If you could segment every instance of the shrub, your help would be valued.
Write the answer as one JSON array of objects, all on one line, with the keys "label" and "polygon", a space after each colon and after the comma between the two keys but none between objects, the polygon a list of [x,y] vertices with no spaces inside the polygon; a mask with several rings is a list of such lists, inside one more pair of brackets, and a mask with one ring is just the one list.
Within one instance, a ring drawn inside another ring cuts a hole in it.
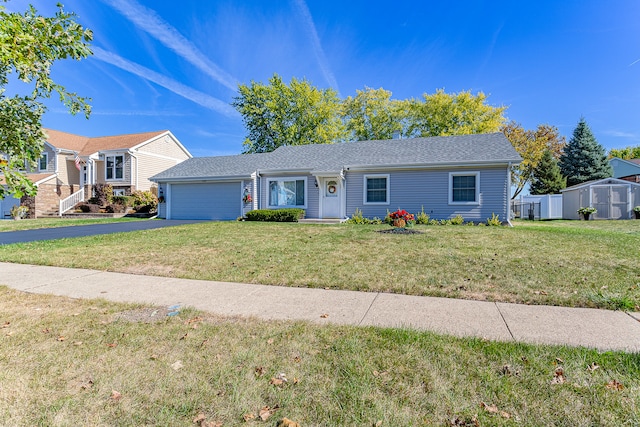
[{"label": "shrub", "polygon": [[464,218],[460,215],[456,215],[454,218],[450,219],[451,226],[452,225],[460,225],[464,224]]},{"label": "shrub", "polygon": [[357,207],[351,217],[345,221],[345,223],[352,224],[359,224],[357,225],[365,224],[369,224],[369,222],[368,218],[364,218],[361,209],[358,208]]},{"label": "shrub", "polygon": [[76,209],[79,209],[81,212],[86,213],[99,213],[100,211],[100,205],[91,203],[81,203],[76,206]]},{"label": "shrub", "polygon": [[131,207],[133,206],[134,198],[131,196],[113,196],[112,199],[112,204],[118,204],[123,205],[126,207]]},{"label": "shrub", "polygon": [[118,203],[114,203],[105,207],[105,212],[110,213],[125,213],[127,210],[127,206],[123,204]]},{"label": "shrub", "polygon": [[499,216],[494,213],[492,213],[492,217],[487,219],[486,224],[490,226],[501,226],[502,224],[501,219],[500,221]]},{"label": "shrub", "polygon": [[449,219],[443,219],[439,221],[439,225],[445,226],[452,225],[452,221]]},{"label": "shrub", "polygon": [[429,223],[429,219],[430,219],[429,215],[424,212],[424,208],[422,205],[421,211],[415,217],[416,224],[426,225]]},{"label": "shrub", "polygon": [[25,219],[29,210],[29,207],[22,205],[16,205],[11,208],[10,213],[11,217],[14,219]]},{"label": "shrub", "polygon": [[304,217],[305,212],[304,209],[296,208],[283,208],[285,209],[270,210],[268,209],[254,210],[247,213],[246,217],[248,221],[284,222],[295,222]]},{"label": "shrub", "polygon": [[131,196],[132,200],[133,200],[132,205],[136,212],[142,213],[146,213],[157,210],[158,201],[157,197],[150,191],[134,191]]},{"label": "shrub", "polygon": [[101,207],[112,203],[113,193],[113,187],[109,184],[105,184],[99,183],[94,186],[94,190],[96,202],[97,205],[98,203]]},{"label": "shrub", "polygon": [[436,219],[429,219],[428,221],[428,225],[440,225],[440,222]]}]

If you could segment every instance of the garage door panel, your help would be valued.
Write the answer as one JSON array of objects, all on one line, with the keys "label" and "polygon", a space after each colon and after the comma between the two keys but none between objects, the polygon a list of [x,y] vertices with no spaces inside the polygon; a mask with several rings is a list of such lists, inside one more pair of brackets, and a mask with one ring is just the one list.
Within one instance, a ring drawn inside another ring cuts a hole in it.
[{"label": "garage door panel", "polygon": [[241,215],[241,182],[229,182],[227,183],[173,184],[171,190],[171,219],[197,219],[220,220],[232,220]]}]

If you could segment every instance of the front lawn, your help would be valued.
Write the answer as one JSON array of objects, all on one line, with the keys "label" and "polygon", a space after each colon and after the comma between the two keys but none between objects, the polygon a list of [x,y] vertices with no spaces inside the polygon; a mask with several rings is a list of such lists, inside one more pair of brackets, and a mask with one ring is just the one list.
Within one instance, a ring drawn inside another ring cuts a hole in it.
[{"label": "front lawn", "polygon": [[379,233],[389,226],[319,225],[288,223],[213,222],[161,229],[63,240],[0,246],[0,261],[76,267],[164,276],[291,286],[375,291],[496,301],[633,310],[640,310],[640,221],[523,222],[513,227],[427,226],[415,227],[423,234],[403,235]]},{"label": "front lawn", "polygon": [[263,322],[246,319],[223,318],[187,309],[170,318],[165,307],[130,305],[22,293],[0,286],[0,413],[1,425],[40,426],[66,425],[121,426],[160,425],[244,427],[273,426],[284,416],[305,426],[407,426],[416,425],[459,426],[636,426],[640,424],[640,355],[575,348],[489,342],[478,339],[461,339],[408,330],[315,325],[301,322]]}]

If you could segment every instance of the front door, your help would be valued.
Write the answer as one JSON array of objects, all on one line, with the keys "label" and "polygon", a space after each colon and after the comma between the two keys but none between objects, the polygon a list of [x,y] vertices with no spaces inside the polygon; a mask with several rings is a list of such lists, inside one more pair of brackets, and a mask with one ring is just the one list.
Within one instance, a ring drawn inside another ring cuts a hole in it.
[{"label": "front door", "polygon": [[323,200],[322,209],[322,214],[323,218],[341,218],[341,190],[340,181],[335,178],[323,178],[322,202]]}]

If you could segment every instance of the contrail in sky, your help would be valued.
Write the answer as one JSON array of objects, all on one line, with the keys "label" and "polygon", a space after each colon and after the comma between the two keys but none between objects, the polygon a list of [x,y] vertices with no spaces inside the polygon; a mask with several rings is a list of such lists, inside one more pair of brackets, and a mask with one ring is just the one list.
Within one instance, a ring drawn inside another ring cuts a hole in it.
[{"label": "contrail in sky", "polygon": [[141,5],[134,0],[111,0],[104,3],[112,7],[129,20],[138,28],[146,32],[187,61],[215,80],[235,92],[238,87],[238,80],[234,77],[230,75],[212,62],[175,28],[165,21],[153,10]]},{"label": "contrail in sky", "polygon": [[321,45],[312,16],[304,0],[294,0],[294,4],[298,10],[304,22],[305,28],[311,40],[313,50],[321,69],[327,83],[340,94],[340,91],[336,80]]},{"label": "contrail in sky", "polygon": [[127,60],[111,52],[106,51],[96,46],[92,46],[93,53],[95,58],[124,70],[164,87],[172,92],[213,111],[223,114],[229,117],[236,117],[238,114],[229,104],[211,96],[196,90],[165,76],[133,62]]}]

